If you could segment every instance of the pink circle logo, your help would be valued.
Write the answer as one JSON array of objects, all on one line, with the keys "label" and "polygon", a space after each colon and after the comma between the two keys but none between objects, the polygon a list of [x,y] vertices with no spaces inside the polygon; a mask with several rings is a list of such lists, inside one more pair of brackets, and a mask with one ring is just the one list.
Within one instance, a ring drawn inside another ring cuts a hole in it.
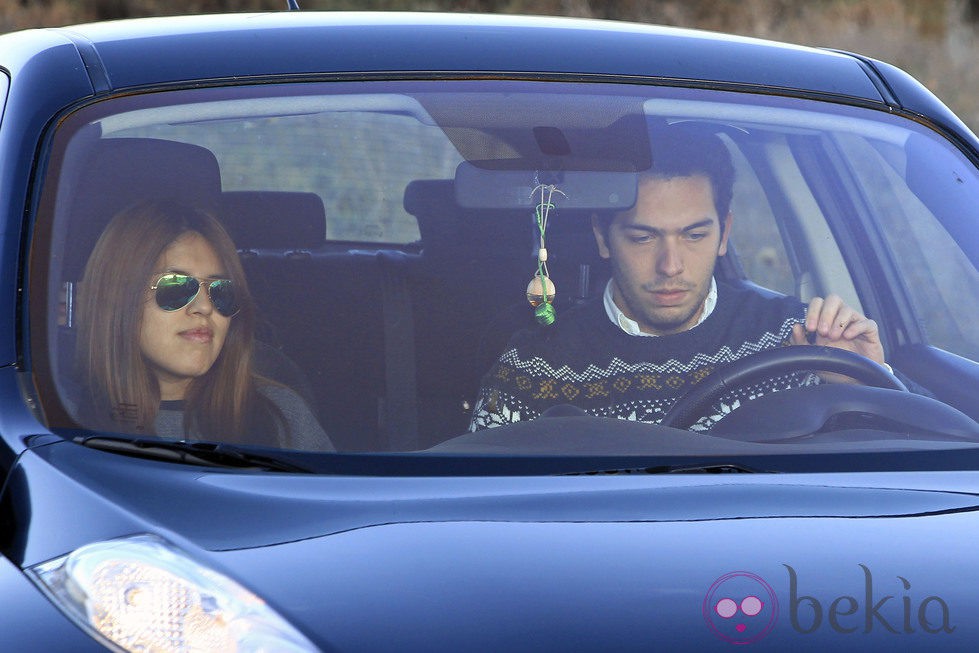
[{"label": "pink circle logo", "polygon": [[707,592],[703,604],[703,614],[708,626],[715,635],[722,639],[735,644],[748,644],[756,642],[765,637],[775,625],[778,614],[778,602],[774,592],[770,585],[760,577],[749,572],[738,571],[726,574],[715,581]]}]

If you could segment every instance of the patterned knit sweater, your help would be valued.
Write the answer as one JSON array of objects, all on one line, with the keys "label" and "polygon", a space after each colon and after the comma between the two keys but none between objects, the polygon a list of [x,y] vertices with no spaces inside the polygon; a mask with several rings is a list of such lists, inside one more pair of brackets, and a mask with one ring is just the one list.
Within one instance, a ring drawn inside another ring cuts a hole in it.
[{"label": "patterned knit sweater", "polygon": [[[519,332],[497,362],[484,377],[471,422],[471,431],[535,418],[553,405],[572,404],[595,416],[658,422],[674,402],[719,366],[754,353],[789,344],[793,325],[804,322],[805,306],[794,298],[768,298],[749,290],[718,284],[717,306],[702,324],[679,334],[656,337],[629,336],[610,321],[600,299],[564,312],[553,325]],[[818,378],[807,371],[776,377],[754,385],[745,386],[725,396],[692,428],[704,431],[746,399],[774,391],[818,383]]]}]

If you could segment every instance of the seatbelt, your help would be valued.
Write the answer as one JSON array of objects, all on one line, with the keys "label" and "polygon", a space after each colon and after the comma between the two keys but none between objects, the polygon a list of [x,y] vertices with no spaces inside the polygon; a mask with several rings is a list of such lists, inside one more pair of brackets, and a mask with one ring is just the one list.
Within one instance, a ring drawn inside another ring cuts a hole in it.
[{"label": "seatbelt", "polygon": [[379,414],[380,430],[392,451],[410,451],[419,449],[416,377],[416,355],[412,304],[407,281],[407,265],[409,254],[395,250],[383,250],[376,253],[376,259],[380,269],[382,292],[382,309],[384,326],[385,368],[385,396],[380,399]]}]

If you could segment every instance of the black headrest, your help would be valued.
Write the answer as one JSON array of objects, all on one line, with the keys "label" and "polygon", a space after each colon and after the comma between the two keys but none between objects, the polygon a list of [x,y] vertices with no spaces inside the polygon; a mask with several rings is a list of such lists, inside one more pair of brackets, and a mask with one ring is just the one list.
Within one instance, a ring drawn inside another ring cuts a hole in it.
[{"label": "black headrest", "polygon": [[98,141],[82,166],[76,191],[66,206],[71,218],[69,249],[67,254],[65,274],[68,279],[79,277],[96,242],[109,221],[120,211],[140,201],[153,200],[167,200],[185,203],[210,211],[216,211],[221,193],[221,180],[217,159],[211,151],[197,145],[156,139],[130,138],[116,138]]},{"label": "black headrest", "polygon": [[404,192],[403,206],[408,213],[415,216],[442,208],[456,206],[453,180],[447,180],[437,179],[435,180],[416,180],[409,182]]},{"label": "black headrest", "polygon": [[309,192],[245,191],[230,191],[222,194],[221,201],[220,218],[239,249],[315,249],[324,243],[326,232],[326,217],[324,205],[319,195]]}]

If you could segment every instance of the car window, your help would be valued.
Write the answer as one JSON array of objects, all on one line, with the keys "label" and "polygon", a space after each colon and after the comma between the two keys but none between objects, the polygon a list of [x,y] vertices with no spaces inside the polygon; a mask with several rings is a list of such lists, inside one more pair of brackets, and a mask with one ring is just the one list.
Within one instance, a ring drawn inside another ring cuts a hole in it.
[{"label": "car window", "polygon": [[755,170],[735,142],[728,140],[736,170],[735,175],[737,180],[732,210],[735,217],[733,224],[733,236],[739,260],[743,267],[745,276],[762,286],[784,294],[796,294],[795,277],[775,213]]},{"label": "car window", "polygon": [[[728,297],[777,301],[789,317],[765,335],[736,341],[744,351],[789,345],[809,299],[834,294],[878,322],[887,356],[930,345],[971,361],[979,357],[975,228],[978,181],[975,166],[934,130],[892,113],[824,101],[639,84],[451,80],[272,84],[134,94],[94,102],[64,118],[55,131],[32,248],[32,353],[46,418],[52,428],[178,440],[216,440],[314,452],[484,451],[472,441],[504,402],[495,384],[528,394],[527,404],[508,404],[506,420],[537,416],[537,402],[594,410],[593,415],[656,423],[667,408],[653,402],[618,415],[611,407],[638,388],[669,390],[710,377],[733,346],[725,340],[703,355],[622,363],[635,339],[597,350],[618,352],[607,368],[591,359],[596,341],[629,328],[606,304],[627,301],[623,271],[629,264],[636,294],[660,292],[667,304],[694,287],[694,265],[679,255],[611,258],[624,215],[641,224],[645,197],[668,143],[719,142],[733,168],[732,223],[725,252],[706,276],[719,290],[710,310],[728,311]],[[562,337],[591,306],[598,317],[542,381],[543,358],[523,359],[514,342]],[[682,226],[684,248],[711,235],[718,191],[699,219]],[[717,400],[701,425],[735,424],[742,401]],[[637,248],[673,232],[630,227],[628,246]],[[922,395],[960,405],[962,400],[903,376]],[[205,217],[186,217],[179,239],[163,227],[188,207]],[[544,437],[540,452],[566,456],[573,445]],[[643,448],[609,440],[607,454],[632,455]],[[772,388],[758,382],[750,396],[772,395]],[[597,380],[591,376],[598,367],[614,371]]]},{"label": "car window", "polygon": [[[942,224],[943,220],[956,220],[961,207],[947,202],[925,204],[937,192],[937,188],[922,189],[920,198],[900,176],[909,169],[910,147],[896,151],[885,143],[850,137],[840,139],[840,144],[855,175],[859,176],[867,192],[866,199],[878,219],[879,227],[894,260],[902,262],[907,293],[921,325],[932,344],[973,359],[979,358],[979,335],[972,326],[979,320],[979,306],[970,301],[962,301],[962,288],[975,288],[979,282],[979,274]],[[970,164],[948,148],[933,150],[936,185],[952,176],[954,185],[963,185],[972,181],[958,171],[971,169]]]},{"label": "car window", "polygon": [[443,131],[434,125],[422,123],[415,116],[377,111],[368,102],[360,107],[309,114],[258,116],[217,124],[198,122],[169,125],[142,125],[114,130],[113,137],[163,138],[207,147],[218,159],[224,191],[277,190],[314,193],[322,199],[329,218],[325,236],[328,240],[404,244],[418,240],[417,222],[402,207],[403,190],[413,178],[445,178],[452,175],[461,158]]}]

